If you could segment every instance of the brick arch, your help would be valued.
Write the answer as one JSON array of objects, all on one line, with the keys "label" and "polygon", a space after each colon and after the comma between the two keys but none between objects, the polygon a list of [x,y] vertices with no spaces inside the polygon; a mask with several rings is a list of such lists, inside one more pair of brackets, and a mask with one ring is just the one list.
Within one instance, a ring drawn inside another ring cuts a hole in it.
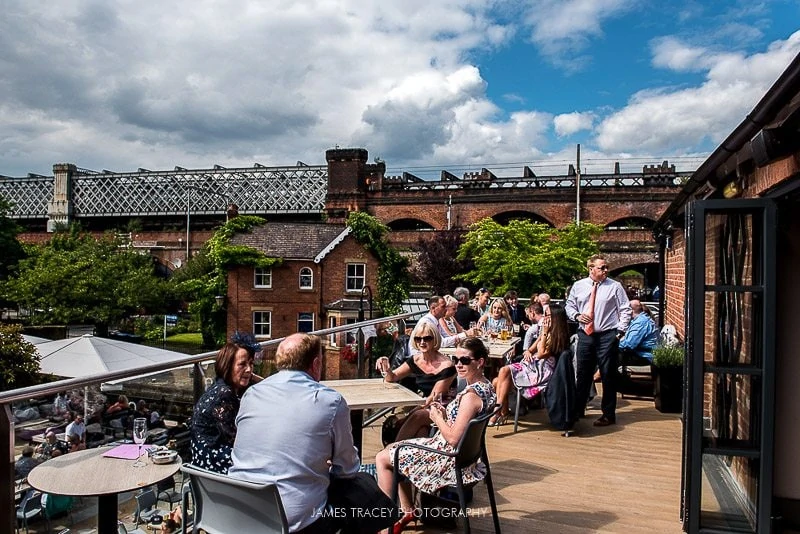
[{"label": "brick arch", "polygon": [[424,230],[435,230],[434,226],[429,223],[418,218],[408,217],[400,218],[384,223],[393,231],[408,231],[413,230],[417,231]]},{"label": "brick arch", "polygon": [[649,229],[653,228],[655,224],[655,220],[647,217],[633,216],[629,216],[625,217],[619,218],[607,223],[604,227],[606,230],[611,229]]},{"label": "brick arch", "polygon": [[524,219],[529,220],[547,225],[551,227],[555,226],[550,220],[534,212],[523,210],[510,210],[506,211],[498,212],[490,217],[496,222],[505,225],[511,220],[516,219]]}]

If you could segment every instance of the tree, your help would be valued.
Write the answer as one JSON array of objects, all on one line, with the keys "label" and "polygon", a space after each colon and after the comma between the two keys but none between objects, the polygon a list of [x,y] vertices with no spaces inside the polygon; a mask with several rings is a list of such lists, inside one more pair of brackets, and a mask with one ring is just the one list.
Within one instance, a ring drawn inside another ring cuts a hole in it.
[{"label": "tree", "polygon": [[281,263],[282,258],[272,258],[253,248],[241,245],[230,245],[230,238],[237,233],[249,232],[252,227],[266,222],[263,218],[252,216],[239,216],[231,219],[218,229],[206,243],[201,252],[190,259],[183,268],[176,270],[170,282],[177,295],[189,302],[189,311],[199,319],[204,346],[220,346],[226,342],[226,313],[224,308],[216,304],[215,296],[227,294],[227,272],[231,267],[245,265],[267,268]]},{"label": "tree", "polygon": [[473,268],[473,263],[468,259],[458,260],[458,251],[463,241],[464,232],[460,230],[443,231],[421,237],[415,247],[418,253],[414,271],[416,282],[422,285],[430,286],[435,294],[440,295],[451,293],[455,287],[454,279],[463,273],[467,272]]},{"label": "tree", "polygon": [[8,298],[22,307],[33,311],[31,322],[35,324],[58,324],[81,323],[94,324],[100,334],[105,334],[110,326],[130,315],[145,309],[151,311],[160,310],[168,299],[168,288],[164,280],[155,276],[154,261],[152,257],[121,246],[121,242],[109,234],[97,239],[80,231],[79,227],[73,225],[65,231],[56,233],[46,245],[29,247],[30,256],[20,261],[18,273],[9,278],[3,289]]},{"label": "tree", "polygon": [[0,255],[0,279],[5,279],[9,274],[15,270],[18,262],[26,256],[23,247],[18,240],[19,228],[17,224],[7,216],[12,206],[5,198],[0,197],[0,250],[2,250],[2,255]]},{"label": "tree", "polygon": [[356,241],[372,253],[379,260],[378,285],[378,296],[377,301],[385,316],[402,313],[402,302],[409,294],[410,279],[408,269],[408,261],[396,250],[389,245],[386,238],[390,229],[376,218],[364,212],[355,212],[348,213],[347,225]]},{"label": "tree", "polygon": [[0,325],[0,391],[4,391],[34,385],[37,381],[37,375],[39,371],[39,359],[37,351],[33,345],[24,340],[21,335],[21,327],[17,325]]},{"label": "tree", "polygon": [[544,224],[523,220],[513,220],[504,226],[488,218],[471,225],[458,254],[460,260],[472,259],[475,267],[461,277],[477,285],[481,284],[493,288],[496,293],[502,293],[513,288],[525,296],[536,291],[544,291],[559,297],[585,270],[586,259],[600,251],[595,239],[602,231],[602,227],[589,223],[571,224],[561,229],[554,229]]}]

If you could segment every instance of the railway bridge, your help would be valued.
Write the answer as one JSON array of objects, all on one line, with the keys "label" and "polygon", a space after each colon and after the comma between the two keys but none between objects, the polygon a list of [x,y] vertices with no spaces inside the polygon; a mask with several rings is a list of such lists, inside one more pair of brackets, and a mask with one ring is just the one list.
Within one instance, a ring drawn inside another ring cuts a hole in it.
[{"label": "railway bridge", "polygon": [[317,221],[342,221],[350,210],[363,210],[375,216],[393,229],[392,240],[398,246],[409,247],[425,236],[435,237],[437,231],[464,228],[487,216],[504,223],[513,218],[526,218],[560,228],[576,218],[604,226],[600,245],[617,273],[630,268],[647,273],[646,285],[656,285],[656,245],[649,230],[692,172],[678,172],[666,162],[643,167],[641,172],[621,173],[618,164],[607,174],[580,175],[580,205],[577,192],[578,176],[571,164],[563,175],[537,175],[534,168],[523,166],[516,176],[498,176],[486,168],[458,176],[442,170],[438,180],[424,180],[407,171],[397,176],[387,176],[384,161],[369,163],[367,150],[362,148],[328,149],[325,165],[308,165],[300,161],[291,166],[226,168],[218,165],[205,169],[139,170],[132,172],[93,171],[67,163],[54,164],[52,176],[30,174],[25,177],[0,177],[0,194],[14,205],[10,214],[23,228],[22,240],[42,241],[59,226],[78,221],[89,231],[115,230],[129,237],[132,246],[148,250],[171,270],[179,266],[194,252],[200,249],[215,227],[233,213],[259,215],[271,220]]}]

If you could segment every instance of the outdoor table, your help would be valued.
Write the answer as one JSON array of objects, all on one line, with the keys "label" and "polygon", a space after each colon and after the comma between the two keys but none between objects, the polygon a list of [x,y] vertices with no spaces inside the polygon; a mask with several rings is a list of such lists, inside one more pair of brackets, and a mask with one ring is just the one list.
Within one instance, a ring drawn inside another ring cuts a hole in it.
[{"label": "outdoor table", "polygon": [[[489,357],[493,359],[501,359],[505,362],[511,354],[513,355],[515,345],[521,341],[521,337],[513,337],[507,340],[496,339],[489,342],[482,339],[482,340],[489,351]],[[440,348],[439,351],[443,354],[451,356],[455,355],[456,347],[449,347],[447,348]]]},{"label": "outdoor table", "polygon": [[340,393],[349,405],[354,443],[361,456],[363,439],[362,433],[363,413],[365,409],[377,409],[389,407],[420,406],[424,401],[419,395],[406,388],[398,383],[386,382],[381,378],[373,379],[332,380],[321,382]]},{"label": "outdoor table", "polygon": [[118,508],[118,494],[149,486],[175,474],[181,467],[180,456],[174,463],[157,465],[144,453],[142,460],[146,465],[142,467],[133,467],[135,460],[102,457],[111,447],[101,447],[66,454],[49,460],[35,467],[28,476],[28,484],[35,489],[47,493],[71,496],[98,496],[98,534],[117,534]]}]

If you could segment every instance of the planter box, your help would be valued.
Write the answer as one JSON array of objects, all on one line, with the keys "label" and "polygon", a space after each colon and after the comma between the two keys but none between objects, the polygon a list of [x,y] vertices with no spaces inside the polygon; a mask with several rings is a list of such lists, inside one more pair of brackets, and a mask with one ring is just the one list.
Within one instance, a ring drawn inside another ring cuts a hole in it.
[{"label": "planter box", "polygon": [[659,368],[654,366],[652,367],[655,383],[654,387],[655,391],[654,400],[656,409],[663,413],[680,413],[682,409],[683,379],[683,367],[671,367]]}]

